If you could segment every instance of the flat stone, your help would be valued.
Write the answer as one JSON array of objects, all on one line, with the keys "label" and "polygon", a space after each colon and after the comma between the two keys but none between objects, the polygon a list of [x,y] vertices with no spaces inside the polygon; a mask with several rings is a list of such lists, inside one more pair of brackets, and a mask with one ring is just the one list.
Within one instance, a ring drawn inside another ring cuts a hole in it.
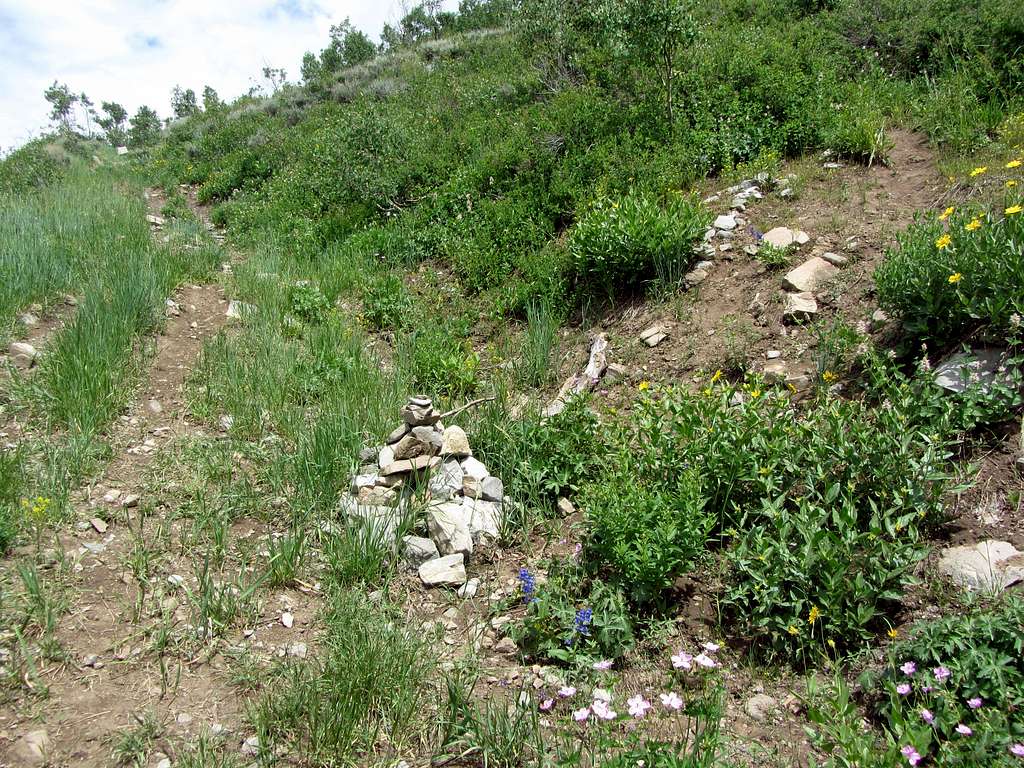
[{"label": "flat stone", "polygon": [[12,756],[16,759],[14,765],[39,766],[46,764],[49,760],[52,749],[51,740],[46,730],[39,729],[29,732],[16,741],[11,749]]},{"label": "flat stone", "polygon": [[425,454],[411,459],[405,460],[397,460],[381,468],[381,475],[388,476],[398,474],[404,474],[412,472],[421,472],[426,470],[432,466],[434,458]]},{"label": "flat stone", "polygon": [[357,499],[359,504],[367,506],[391,506],[398,500],[398,494],[395,489],[383,486],[375,485],[360,488],[357,494]]},{"label": "flat stone", "polygon": [[408,424],[403,423],[389,434],[386,440],[386,444],[391,445],[398,442],[410,432],[410,428]]},{"label": "flat stone", "polygon": [[735,216],[726,214],[718,216],[713,223],[715,229],[723,231],[731,231],[737,227],[737,221]]},{"label": "flat stone", "polygon": [[817,314],[818,310],[817,304],[813,294],[806,292],[799,293],[790,293],[786,295],[786,299],[784,311],[784,320],[793,321],[807,319]]},{"label": "flat stone", "polygon": [[100,518],[95,517],[91,518],[89,522],[92,528],[97,532],[101,534],[106,532],[108,528],[108,524]]},{"label": "flat stone", "polygon": [[759,249],[757,245],[749,244],[743,247],[744,253],[750,256],[755,256],[759,253]]},{"label": "flat stone", "polygon": [[604,377],[604,382],[607,384],[612,384],[624,378],[628,372],[627,366],[617,363],[610,363],[607,368]]},{"label": "flat stone", "polygon": [[421,426],[412,428],[412,436],[426,447],[426,451],[432,455],[440,454],[443,440],[441,431],[435,426]]},{"label": "flat stone", "polygon": [[433,409],[428,400],[424,399],[420,400],[416,399],[411,399],[408,404],[401,409],[400,414],[403,422],[411,427],[432,425],[439,421],[441,414]]},{"label": "flat stone", "polygon": [[124,508],[133,508],[138,506],[141,497],[137,494],[128,494],[121,499],[121,506]]},{"label": "flat stone", "polygon": [[941,552],[938,564],[938,571],[969,591],[975,590],[994,593],[1024,580],[1024,554],[1007,541],[986,540],[972,546],[959,546],[946,549]]},{"label": "flat stone", "polygon": [[449,555],[456,553],[471,555],[473,551],[473,539],[470,528],[470,510],[465,510],[461,499],[432,505],[427,510],[427,522],[428,530],[441,555]]},{"label": "flat stone", "polygon": [[436,545],[431,539],[417,536],[404,536],[402,539],[403,557],[406,564],[412,568],[417,568],[425,562],[433,559],[437,559],[440,555]]},{"label": "flat stone", "polygon": [[[688,272],[684,275],[684,282],[687,287],[692,288],[704,282],[708,277],[710,273],[708,269],[695,269]],[[665,339],[665,334],[659,334],[661,340]],[[657,345],[648,343],[649,346],[655,346]]]},{"label": "flat stone", "polygon": [[987,393],[993,383],[999,383],[1005,386],[1014,386],[1013,375],[1009,370],[999,371],[1002,366],[1005,350],[998,348],[975,348],[965,352],[958,352],[946,358],[935,367],[934,374],[936,384],[944,389],[956,393],[962,393],[975,386]]},{"label": "flat stone", "polygon": [[778,709],[778,703],[776,699],[764,693],[759,693],[748,699],[744,706],[745,711],[754,721],[763,722],[769,719]]},{"label": "flat stone", "polygon": [[431,449],[430,443],[426,444],[413,434],[408,434],[391,446],[396,460],[403,460],[412,459],[430,453]]},{"label": "flat stone", "polygon": [[784,227],[777,227],[770,230],[762,236],[763,241],[777,248],[787,248],[796,245],[802,245],[809,241],[809,235],[805,232],[798,230],[794,230]]},{"label": "flat stone", "polygon": [[783,284],[787,289],[797,292],[812,292],[836,275],[839,269],[820,257],[812,257],[799,266],[788,272],[783,279]]},{"label": "flat stone", "polygon": [[783,361],[778,359],[769,361],[764,367],[763,371],[766,380],[777,383],[784,382],[788,373],[787,364]]},{"label": "flat stone", "polygon": [[845,256],[831,252],[825,252],[821,254],[821,258],[833,265],[837,267],[843,267],[848,263],[849,259]]},{"label": "flat stone", "polygon": [[396,458],[393,448],[389,444],[380,449],[377,455],[377,460],[378,466],[383,467],[387,466],[395,462]]},{"label": "flat stone", "polygon": [[418,575],[425,586],[460,586],[466,583],[467,579],[464,556],[461,552],[426,561],[418,567]]},{"label": "flat stone", "polygon": [[782,355],[781,351],[775,350],[768,350],[766,353],[766,359],[771,360],[779,359]]},{"label": "flat stone", "polygon": [[350,487],[351,492],[358,495],[361,488],[370,488],[378,484],[379,475],[375,473],[360,474],[353,477]]},{"label": "flat stone", "polygon": [[472,457],[464,459],[461,463],[461,467],[465,475],[478,480],[482,480],[490,475],[484,463]]},{"label": "flat stone", "polygon": [[443,433],[440,451],[442,455],[463,458],[471,456],[472,454],[468,438],[464,430],[460,426],[453,425],[446,428]]},{"label": "flat stone", "polygon": [[557,502],[556,506],[560,514],[567,516],[574,514],[576,509],[572,501],[565,497],[560,497]]}]

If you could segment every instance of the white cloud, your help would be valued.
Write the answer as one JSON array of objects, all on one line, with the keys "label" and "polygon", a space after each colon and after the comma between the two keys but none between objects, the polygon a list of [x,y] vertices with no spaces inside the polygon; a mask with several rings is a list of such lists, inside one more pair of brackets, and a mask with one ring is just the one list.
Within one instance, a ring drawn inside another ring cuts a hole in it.
[{"label": "white cloud", "polygon": [[[102,101],[118,101],[132,113],[143,103],[152,106],[163,116],[169,115],[169,94],[176,84],[200,93],[204,85],[212,85],[224,99],[237,97],[259,81],[263,66],[286,69],[289,79],[297,79],[302,53],[322,48],[327,42],[330,25],[348,17],[375,40],[385,22],[395,23],[402,13],[402,0],[348,0],[333,3],[325,0],[97,0],[19,2],[0,0],[0,149],[23,143],[47,127],[49,107],[41,94],[55,80],[69,85],[74,92],[85,92],[98,108]],[[457,6],[456,0],[448,0],[445,7]]]}]

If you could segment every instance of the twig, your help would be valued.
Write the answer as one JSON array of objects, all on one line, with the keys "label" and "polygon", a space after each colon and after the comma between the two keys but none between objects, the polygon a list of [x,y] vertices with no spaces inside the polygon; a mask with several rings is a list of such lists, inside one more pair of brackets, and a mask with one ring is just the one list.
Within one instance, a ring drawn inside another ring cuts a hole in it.
[{"label": "twig", "polygon": [[492,401],[496,399],[497,395],[492,395],[469,402],[460,407],[441,414],[440,419],[448,419],[457,415],[470,408],[488,401]]}]

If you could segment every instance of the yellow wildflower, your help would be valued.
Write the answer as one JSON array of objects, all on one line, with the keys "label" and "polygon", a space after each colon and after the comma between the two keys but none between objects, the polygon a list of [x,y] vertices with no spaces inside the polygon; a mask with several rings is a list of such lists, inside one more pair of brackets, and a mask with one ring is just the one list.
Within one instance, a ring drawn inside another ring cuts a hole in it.
[{"label": "yellow wildflower", "polygon": [[650,382],[646,380],[639,382],[638,387],[639,391],[644,391],[648,390],[650,386]]},{"label": "yellow wildflower", "polygon": [[711,379],[711,383],[717,382],[723,375],[722,369],[718,369],[713,375]]},{"label": "yellow wildflower", "polygon": [[981,220],[977,217],[975,217],[964,227],[968,231],[974,231],[978,229],[982,226]]},{"label": "yellow wildflower", "polygon": [[808,615],[808,623],[813,624],[821,617],[821,613],[816,605],[812,605]]},{"label": "yellow wildflower", "polygon": [[830,370],[827,370],[822,373],[822,380],[826,383],[830,383],[834,382],[838,379],[838,375]]},{"label": "yellow wildflower", "polygon": [[970,173],[970,177],[976,177],[983,174],[987,172],[988,169],[987,166],[980,166],[982,167],[977,167],[973,169]]},{"label": "yellow wildflower", "polygon": [[939,221],[944,221],[948,219],[955,211],[955,206],[948,206],[939,217]]},{"label": "yellow wildflower", "polygon": [[763,467],[759,469],[759,474],[762,476],[766,476],[770,473],[770,469],[767,467]]},{"label": "yellow wildflower", "polygon": [[1007,181],[1005,185],[1007,189],[1008,188],[1012,188],[1017,186],[1018,182],[1012,179]]},{"label": "yellow wildflower", "polygon": [[1007,216],[1019,214],[1024,210],[1021,205],[1018,204],[1013,206],[1006,208],[1004,212]]},{"label": "yellow wildflower", "polygon": [[962,279],[962,274],[958,272],[953,274],[948,277],[948,282],[951,284],[955,284],[959,283]]},{"label": "yellow wildflower", "polygon": [[894,628],[890,628],[887,632],[888,637],[891,639],[896,639],[899,634],[898,630]]},{"label": "yellow wildflower", "polygon": [[795,635],[799,634],[799,630],[794,625],[790,624],[787,629],[787,632],[791,635]]},{"label": "yellow wildflower", "polygon": [[827,640],[828,645],[834,650],[836,646],[835,641],[831,638]]},{"label": "yellow wildflower", "polygon": [[759,389],[755,389],[750,392],[751,397],[755,399],[759,397],[762,393]]},{"label": "yellow wildflower", "polygon": [[936,240],[935,245],[940,250],[944,249],[950,246],[952,242],[952,238],[948,234],[944,234]]},{"label": "yellow wildflower", "polygon": [[1006,169],[1014,169],[1019,167],[1022,165],[1022,161],[1018,159],[1014,159],[1006,164]]}]

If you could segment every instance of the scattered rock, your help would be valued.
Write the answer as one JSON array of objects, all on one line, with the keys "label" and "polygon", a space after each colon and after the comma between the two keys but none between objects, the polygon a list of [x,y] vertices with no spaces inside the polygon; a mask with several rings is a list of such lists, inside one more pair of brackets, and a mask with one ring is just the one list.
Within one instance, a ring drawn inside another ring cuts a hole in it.
[{"label": "scattered rock", "polygon": [[771,360],[780,358],[782,354],[781,351],[775,350],[768,350],[766,353],[766,359]]},{"label": "scattered rock", "polygon": [[106,492],[102,498],[102,501],[107,504],[114,504],[118,501],[121,496],[121,491],[117,489],[111,489]]},{"label": "scattered rock", "polygon": [[557,502],[557,510],[564,516],[568,516],[573,514],[577,511],[574,505],[567,497],[560,497]]},{"label": "scattered rock", "polygon": [[746,701],[744,708],[746,713],[754,720],[759,722],[763,722],[769,719],[778,709],[778,702],[772,697],[763,693],[758,693]]},{"label": "scattered rock", "polygon": [[286,628],[292,628],[294,623],[294,617],[292,613],[286,611],[281,614],[280,620],[281,624]]},{"label": "scattered rock", "polygon": [[467,577],[465,566],[465,559],[463,553],[460,552],[425,562],[418,568],[418,575],[425,586],[460,586],[466,583]]},{"label": "scattered rock", "polygon": [[472,578],[461,587],[458,589],[457,594],[460,598],[467,599],[471,599],[475,597],[479,588],[480,580],[477,578]]},{"label": "scattered rock", "polygon": [[787,364],[781,359],[768,361],[764,367],[763,372],[766,380],[777,383],[785,382],[788,372]]},{"label": "scattered rock", "polygon": [[669,328],[662,324],[656,324],[643,331],[640,335],[640,339],[649,347],[655,347],[668,337]]},{"label": "scattered rock", "polygon": [[241,746],[241,753],[246,756],[255,757],[259,755],[260,743],[257,736],[250,736],[244,740]]},{"label": "scattered rock", "polygon": [[729,231],[734,230],[737,226],[736,216],[725,214],[718,216],[713,223],[713,227],[718,230],[725,231]]},{"label": "scattered rock", "polygon": [[817,314],[818,310],[817,304],[813,294],[806,292],[799,293],[790,293],[786,295],[786,301],[784,311],[784,319],[788,321],[795,321],[807,319]]},{"label": "scattered rock", "polygon": [[[711,272],[707,269],[695,269],[688,272],[684,275],[684,283],[687,288],[692,288],[704,282],[708,277]],[[659,342],[665,338],[665,334],[660,334]],[[648,342],[648,346],[656,346],[656,344],[652,344]]]},{"label": "scattered rock", "polygon": [[153,226],[158,228],[164,226],[166,220],[161,216],[153,214],[147,214],[146,217],[147,222]]},{"label": "scattered rock", "polygon": [[872,314],[869,326],[871,332],[876,333],[884,329],[890,320],[889,316],[883,309],[876,309]]},{"label": "scattered rock", "polygon": [[42,766],[48,762],[52,747],[50,738],[46,730],[39,729],[28,733],[16,741],[12,748],[12,753],[16,760],[16,764],[31,766]]},{"label": "scattered rock", "polygon": [[794,195],[794,191],[791,187],[786,187],[779,191],[779,196],[784,199],[791,199]]},{"label": "scattered rock", "polygon": [[141,497],[137,494],[128,494],[121,499],[121,507],[126,508],[134,508],[138,506]]},{"label": "scattered rock", "polygon": [[504,637],[495,645],[494,650],[499,653],[506,655],[517,655],[519,650],[514,641],[508,637]]},{"label": "scattered rock", "polygon": [[743,249],[744,253],[750,256],[755,256],[759,253],[759,249],[757,245],[751,244],[747,244]]},{"label": "scattered rock", "polygon": [[843,267],[848,263],[849,259],[845,256],[831,252],[825,252],[820,255],[822,259],[836,267]]},{"label": "scattered rock", "polygon": [[798,230],[794,230],[784,227],[777,227],[770,230],[762,236],[763,241],[777,248],[787,248],[794,245],[803,245],[809,241],[809,235],[805,232]]},{"label": "scattered rock", "polygon": [[255,306],[235,300],[230,300],[225,315],[228,319],[235,320],[240,320],[247,316],[251,315],[255,313]]},{"label": "scattered rock", "polygon": [[593,389],[601,379],[608,367],[607,354],[608,340],[604,333],[600,333],[593,340],[587,366],[582,373],[571,377],[564,382],[555,398],[543,411],[543,416],[548,417],[558,414],[565,408],[566,403],[576,395]]},{"label": "scattered rock", "polygon": [[502,518],[501,503],[465,498],[463,502],[464,515],[467,521],[470,535],[474,544],[479,545],[499,540]]},{"label": "scattered rock", "polygon": [[101,534],[106,532],[108,528],[108,524],[103,520],[99,518],[95,517],[91,518],[89,522],[93,529],[97,532]]},{"label": "scattered rock", "polygon": [[783,279],[783,284],[787,289],[797,292],[812,292],[818,287],[834,277],[839,269],[820,257],[812,257],[799,266],[788,272]]},{"label": "scattered rock", "polygon": [[949,548],[941,552],[938,564],[939,572],[969,590],[978,590],[988,592],[997,592],[1024,580],[1024,554],[1007,541],[985,540],[973,546],[961,546]]},{"label": "scattered rock", "polygon": [[306,659],[308,652],[307,643],[297,641],[288,645],[287,650],[287,655],[293,657],[301,659]]},{"label": "scattered rock", "polygon": [[15,341],[10,344],[9,349],[9,355],[15,366],[23,370],[32,367],[38,358],[38,352],[34,346],[26,342]]}]

